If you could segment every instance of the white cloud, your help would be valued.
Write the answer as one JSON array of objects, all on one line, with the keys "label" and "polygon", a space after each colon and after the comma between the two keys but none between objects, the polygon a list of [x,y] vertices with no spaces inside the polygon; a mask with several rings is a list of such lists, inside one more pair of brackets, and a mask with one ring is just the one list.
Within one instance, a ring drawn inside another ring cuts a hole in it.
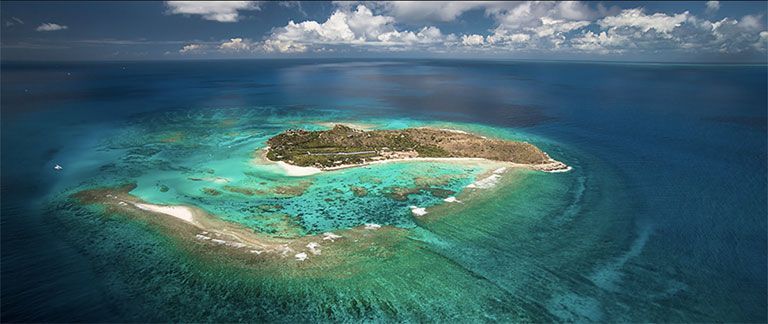
[{"label": "white cloud", "polygon": [[691,17],[688,11],[679,14],[669,15],[662,13],[655,13],[652,15],[646,15],[643,9],[639,8],[622,10],[618,15],[605,17],[597,23],[604,28],[635,28],[645,32],[652,30],[661,33],[668,33],[680,25]]},{"label": "white cloud", "polygon": [[266,51],[289,52],[302,52],[315,45],[340,45],[344,44],[355,46],[387,46],[404,49],[416,44],[429,44],[438,43],[446,39],[438,28],[430,26],[424,27],[417,32],[395,29],[395,20],[392,16],[376,15],[365,5],[358,5],[355,10],[339,8],[325,22],[307,21],[297,23],[290,21],[286,26],[274,29],[264,42],[263,46]]},{"label": "white cloud", "polygon": [[571,1],[559,2],[542,2],[530,1],[528,2],[513,2],[502,5],[489,5],[485,6],[486,14],[492,17],[497,23],[493,33],[486,37],[486,41],[498,48],[510,50],[515,49],[541,50],[546,49],[558,49],[567,42],[568,34],[588,26],[592,23],[591,20],[609,11],[605,8],[594,10],[584,3]]},{"label": "white cloud", "polygon": [[516,33],[518,34],[512,34],[508,36],[507,37],[508,40],[514,43],[523,43],[529,41],[531,37],[530,35],[521,33]]},{"label": "white cloud", "polygon": [[395,30],[378,35],[376,39],[384,45],[403,45],[424,44],[441,42],[443,40],[443,36],[440,30],[435,27],[431,26],[422,28],[419,32],[415,33],[411,31],[404,31],[402,32]]},{"label": "white cloud", "polygon": [[588,31],[573,39],[572,42],[573,47],[580,50],[603,53],[604,54],[614,52],[622,52],[628,48],[635,47],[633,43],[631,43],[628,37],[615,34],[610,34],[604,31],[603,31],[598,34]]},{"label": "white cloud", "polygon": [[754,44],[754,47],[759,51],[764,52],[768,51],[768,31],[763,31],[761,32],[760,32],[758,41]]},{"label": "white cloud", "polygon": [[567,19],[574,20],[588,20],[593,18],[596,14],[593,10],[589,8],[587,4],[577,1],[562,1],[557,4],[557,11],[560,17]]},{"label": "white cloud", "polygon": [[588,21],[569,21],[552,19],[548,17],[542,17],[541,19],[542,25],[538,27],[534,28],[529,28],[528,30],[535,32],[537,36],[541,37],[552,36],[558,34],[565,33],[588,26],[591,23]]},{"label": "white cloud", "polygon": [[484,37],[481,35],[474,34],[470,35],[464,35],[460,38],[462,39],[461,43],[466,46],[479,46],[484,44]]},{"label": "white cloud", "polygon": [[288,40],[272,39],[268,39],[263,42],[262,47],[264,51],[269,52],[292,53],[299,53],[307,51],[307,46],[300,43],[298,43]]},{"label": "white cloud", "polygon": [[68,26],[56,24],[57,23],[44,23],[40,25],[34,30],[39,31],[55,31],[68,29]]},{"label": "white cloud", "polygon": [[305,42],[309,43],[316,42],[328,43],[351,42],[355,40],[355,35],[352,31],[347,23],[347,14],[339,11],[333,14],[323,23],[319,23],[315,21],[305,21],[297,24],[291,21],[284,27],[278,29],[272,34],[272,38],[286,41]]},{"label": "white cloud", "polygon": [[686,11],[679,13],[646,13],[643,8],[617,9],[607,9],[598,4],[595,11],[583,3],[572,2],[524,2],[514,3],[513,7],[486,9],[487,13],[497,21],[497,25],[488,36],[472,34],[462,35],[460,44],[477,49],[503,51],[551,52],[560,51],[591,52],[599,54],[624,53],[628,52],[657,54],[674,52],[699,54],[706,53],[737,53],[746,51],[763,50],[766,42],[759,33],[765,30],[763,15],[747,15],[738,20],[728,18],[715,22],[700,19]]},{"label": "white cloud", "polygon": [[182,47],[179,51],[180,54],[199,54],[203,53],[204,45],[198,44],[189,44]]},{"label": "white cloud", "polygon": [[706,10],[705,10],[707,14],[712,14],[718,11],[720,7],[720,5],[719,1],[707,1],[705,5],[706,5]]},{"label": "white cloud", "polygon": [[[575,2],[464,2],[423,3],[422,2],[368,2],[336,3],[336,9],[324,20],[289,21],[286,25],[274,28],[260,43],[241,38],[232,38],[218,43],[194,42],[178,51],[183,54],[199,53],[207,50],[225,53],[256,53],[260,52],[287,53],[348,51],[353,50],[386,51],[425,51],[435,53],[449,53],[453,51],[491,51],[499,53],[522,51],[530,53],[584,53],[609,54],[622,53],[662,55],[666,53],[697,54],[737,53],[747,51],[765,51],[768,38],[763,16],[749,15],[736,19],[727,18],[714,22],[696,17],[689,12],[646,12],[644,8],[632,8],[621,10],[615,7],[606,8],[600,4]],[[426,25],[406,28],[399,24],[403,21],[453,21],[469,10],[483,10],[496,24],[488,34],[468,33],[463,35],[445,34],[437,27]],[[283,6],[295,6],[286,2]]]},{"label": "white cloud", "polygon": [[230,53],[247,52],[251,51],[256,48],[254,44],[248,40],[244,40],[241,38],[233,38],[220,44],[218,48],[221,52]]},{"label": "white cloud", "polygon": [[200,15],[203,19],[221,22],[236,22],[240,19],[239,11],[252,10],[260,10],[260,1],[167,1],[166,5],[170,14]]},{"label": "white cloud", "polygon": [[[274,31],[269,40],[287,48],[298,44],[310,47],[314,44],[346,44],[358,48],[362,45],[381,45],[377,49],[398,51],[417,48],[443,53],[459,46],[468,50],[547,52],[591,52],[608,54],[625,52],[661,54],[674,52],[685,53],[704,53],[752,51],[764,44],[760,35],[765,29],[764,17],[759,15],[747,15],[738,20],[732,19],[716,22],[701,19],[688,12],[647,12],[643,7],[622,9],[616,6],[606,7],[600,3],[573,1],[550,2],[546,1],[503,2],[491,1],[420,2],[410,1],[359,2],[335,2],[338,9],[330,19],[323,23],[311,21],[298,24],[294,23]],[[439,33],[429,36],[424,32],[400,30],[398,23],[406,22],[412,25],[424,21],[448,22],[458,20],[465,13],[474,10],[481,10],[496,23],[488,35],[471,32],[458,36]],[[352,17],[361,17],[370,30],[364,33],[358,28],[352,28]],[[713,1],[706,4],[709,14],[719,10],[720,3]]]},{"label": "white cloud", "polygon": [[701,28],[710,28],[712,38],[708,45],[712,47],[711,49],[716,50],[722,53],[735,53],[759,46],[762,37],[765,32],[759,16],[746,15],[740,20],[725,18],[719,21],[712,23],[705,21],[701,23]]},{"label": "white cloud", "polygon": [[[396,18],[398,21],[409,22],[437,21],[444,22],[454,21],[466,12],[473,10],[483,10],[487,15],[499,18],[509,16],[510,20],[521,17],[523,13],[543,13],[551,10],[557,12],[559,17],[574,20],[590,19],[596,14],[588,5],[578,1],[549,2],[545,1],[497,1],[383,1],[373,3],[371,8],[385,13]],[[349,6],[348,2],[336,2],[340,7]]]},{"label": "white cloud", "polygon": [[738,25],[744,29],[748,31],[759,31],[763,29],[762,22],[762,15],[746,15],[739,21]]},{"label": "white cloud", "polygon": [[488,43],[498,45],[511,45],[514,47],[520,47],[519,44],[523,44],[531,40],[531,35],[524,33],[519,33],[509,34],[498,31],[492,35],[486,37]]},{"label": "white cloud", "polygon": [[454,20],[465,12],[474,9],[481,8],[489,4],[489,1],[388,1],[379,3],[381,10],[401,21],[411,22],[432,21],[438,21],[445,22]]},{"label": "white cloud", "polygon": [[548,19],[552,21],[573,21],[590,20],[600,14],[581,2],[536,2],[529,1],[527,2],[513,2],[514,7],[495,7],[489,8],[485,11],[494,18],[499,23],[499,27],[505,29],[510,30],[528,28],[533,28],[543,25],[543,19]]},{"label": "white cloud", "polygon": [[178,52],[183,55],[196,54],[206,54],[212,52],[216,52],[228,54],[243,53],[254,53],[259,50],[261,45],[250,40],[241,38],[231,38],[220,42],[200,42],[190,43],[182,47]]}]

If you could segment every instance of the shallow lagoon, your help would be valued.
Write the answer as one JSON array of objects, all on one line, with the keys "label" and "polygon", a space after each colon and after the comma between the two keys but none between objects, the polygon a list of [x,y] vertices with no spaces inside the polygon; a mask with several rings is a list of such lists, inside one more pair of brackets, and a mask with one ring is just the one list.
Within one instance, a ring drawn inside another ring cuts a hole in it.
[{"label": "shallow lagoon", "polygon": [[[459,193],[483,173],[489,172],[497,163],[477,161],[447,162],[408,161],[365,166],[301,177],[289,176],[280,167],[261,156],[268,138],[288,128],[321,129],[334,122],[334,117],[307,122],[307,117],[292,119],[268,116],[270,109],[244,108],[219,109],[215,114],[183,114],[176,116],[171,113],[139,119],[85,150],[109,158],[86,182],[93,186],[125,182],[137,184],[132,194],[150,203],[170,205],[177,204],[197,206],[224,219],[248,226],[261,232],[275,232],[267,224],[287,217],[294,226],[293,234],[314,234],[372,223],[408,228],[415,226],[409,206],[429,207],[443,202],[445,198]],[[400,120],[393,122],[368,120],[365,124],[384,128],[393,124],[414,126],[427,125],[422,122]],[[93,170],[94,157],[72,160],[67,167],[77,170]]]}]

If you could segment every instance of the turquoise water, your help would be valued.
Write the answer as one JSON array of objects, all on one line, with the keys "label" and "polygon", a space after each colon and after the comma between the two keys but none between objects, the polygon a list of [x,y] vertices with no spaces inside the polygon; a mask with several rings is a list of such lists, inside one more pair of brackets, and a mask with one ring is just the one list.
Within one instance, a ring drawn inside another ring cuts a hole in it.
[{"label": "turquoise water", "polygon": [[[214,62],[3,65],[2,92],[2,316],[4,321],[462,321],[602,321],[765,322],[766,309],[766,66],[718,66],[448,61],[318,61],[221,61]],[[575,169],[563,174],[509,169],[494,188],[469,190],[465,186],[497,166],[485,163],[393,163],[290,178],[276,166],[257,159],[268,137],[290,128],[323,129],[325,122],[353,122],[383,129],[424,126],[460,129],[488,136],[532,142]],[[133,194],[155,204],[190,204],[266,235],[294,238],[332,230],[350,236],[303,263],[290,259],[247,262],[171,234],[154,224],[77,203],[67,196],[80,190],[136,182]],[[367,223],[392,225],[368,235],[343,230]],[[428,207],[429,215],[415,218],[410,206]],[[443,203],[446,195],[458,196],[464,203]],[[65,167],[60,173],[51,169],[56,163]]]},{"label": "turquoise water", "polygon": [[[278,166],[260,157],[267,139],[289,128],[326,129],[323,123],[349,119],[339,112],[325,111],[309,116],[287,118],[270,108],[252,107],[221,109],[212,114],[201,112],[189,114],[168,113],[140,118],[87,147],[81,148],[87,153],[68,162],[68,173],[63,176],[87,180],[90,187],[101,187],[110,184],[134,183],[138,186],[130,193],[152,203],[171,205],[177,204],[197,206],[224,219],[262,231],[270,231],[268,224],[283,215],[288,215],[300,227],[297,234],[314,234],[372,223],[410,228],[415,226],[409,206],[430,207],[459,192],[482,173],[490,171],[492,164],[479,162],[469,163],[414,162],[382,164],[304,177],[289,176]],[[382,128],[420,126],[426,123],[407,120],[385,121],[363,121]],[[352,187],[361,188],[366,192],[362,196],[353,192]],[[111,161],[94,169],[93,161]],[[416,190],[411,194],[398,194],[408,190]]]}]

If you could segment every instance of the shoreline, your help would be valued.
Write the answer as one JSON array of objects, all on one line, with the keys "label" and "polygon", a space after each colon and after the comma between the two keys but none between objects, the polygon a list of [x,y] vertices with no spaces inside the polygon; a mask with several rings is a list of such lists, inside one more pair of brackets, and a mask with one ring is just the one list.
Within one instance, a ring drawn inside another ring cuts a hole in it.
[{"label": "shoreline", "polygon": [[284,171],[287,176],[297,177],[308,176],[316,174],[323,172],[323,170],[319,168],[313,167],[304,167],[292,165],[283,161],[272,161],[265,158],[267,161],[275,163]]},{"label": "shoreline", "polygon": [[450,163],[457,162],[485,162],[505,164],[509,167],[518,168],[525,168],[537,171],[552,173],[561,173],[571,171],[572,167],[550,158],[548,163],[536,164],[527,164],[492,160],[484,158],[458,157],[446,157],[442,158],[434,157],[419,157],[397,158],[367,162],[356,164],[344,164],[336,166],[324,168],[298,166],[290,164],[284,161],[273,161],[268,158],[266,153],[270,150],[270,146],[263,148],[260,158],[268,162],[276,164],[288,176],[297,177],[308,176],[326,172],[358,167],[362,167],[379,164],[411,161],[420,162],[446,162]]},{"label": "shoreline", "polygon": [[108,210],[120,212],[128,216],[146,220],[159,226],[173,236],[193,244],[222,249],[217,251],[226,253],[232,256],[239,256],[248,260],[258,257],[286,261],[290,263],[307,261],[318,258],[322,259],[321,252],[333,252],[341,249],[356,248],[357,244],[350,246],[351,241],[377,237],[374,232],[398,230],[394,227],[375,224],[364,224],[349,228],[345,228],[327,232],[293,237],[274,237],[256,232],[252,229],[223,219],[194,206],[186,205],[164,205],[151,203],[129,193],[131,186],[84,190],[72,196],[83,204],[97,204],[105,206]]},{"label": "shoreline", "polygon": [[[282,170],[285,175],[293,177],[299,177],[315,175],[325,171],[332,171],[356,167],[361,167],[384,163],[411,161],[436,162],[445,162],[450,163],[471,161],[476,162],[502,163],[509,167],[530,169],[531,170],[552,173],[569,172],[572,168],[564,163],[553,159],[545,152],[527,142],[520,142],[531,146],[543,155],[543,159],[535,161],[537,163],[525,163],[511,162],[516,158],[508,156],[503,159],[494,159],[483,157],[422,157],[405,154],[386,155],[380,154],[375,160],[369,161],[365,159],[351,163],[325,166],[315,163],[315,166],[301,166],[292,164],[290,160],[273,160],[269,159],[268,154],[272,148],[269,144],[261,150],[259,156],[263,162],[271,163],[276,165]],[[448,128],[437,128],[425,126],[427,127],[416,127],[415,129],[435,130],[452,133],[476,136],[488,141],[487,137],[473,134],[467,131]],[[347,123],[345,124],[327,122],[318,124],[328,127],[335,125],[334,127],[341,125],[351,125],[360,127],[362,124]],[[341,162],[343,161],[336,161],[334,163]]]}]

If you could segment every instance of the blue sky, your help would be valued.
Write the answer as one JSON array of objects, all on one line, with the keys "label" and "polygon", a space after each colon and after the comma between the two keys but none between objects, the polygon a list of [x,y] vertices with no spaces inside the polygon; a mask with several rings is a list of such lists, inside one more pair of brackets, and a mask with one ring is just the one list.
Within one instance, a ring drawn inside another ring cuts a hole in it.
[{"label": "blue sky", "polygon": [[506,2],[491,1],[455,2],[383,2],[373,1],[351,2],[261,2],[255,1],[199,2],[173,1],[161,2],[23,2],[3,1],[0,5],[0,52],[3,60],[138,60],[245,58],[382,57],[595,60],[702,62],[766,62],[768,35],[765,2],[729,2],[707,1],[666,2]]}]

